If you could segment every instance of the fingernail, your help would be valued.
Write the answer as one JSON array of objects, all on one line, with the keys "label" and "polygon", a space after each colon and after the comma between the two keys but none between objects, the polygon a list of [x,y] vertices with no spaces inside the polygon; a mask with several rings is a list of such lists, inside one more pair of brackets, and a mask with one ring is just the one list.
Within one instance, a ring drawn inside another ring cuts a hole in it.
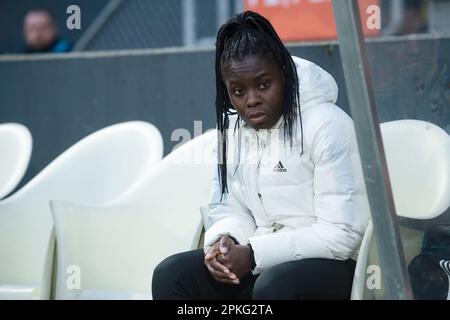
[{"label": "fingernail", "polygon": [[229,274],[230,272],[230,270],[225,268],[224,271],[225,273]]},{"label": "fingernail", "polygon": [[236,275],[232,273],[231,275],[230,273],[230,278],[235,279],[237,279],[237,276]]},{"label": "fingernail", "polygon": [[240,283],[239,279],[235,279],[237,280],[233,280],[233,283],[238,284]]}]

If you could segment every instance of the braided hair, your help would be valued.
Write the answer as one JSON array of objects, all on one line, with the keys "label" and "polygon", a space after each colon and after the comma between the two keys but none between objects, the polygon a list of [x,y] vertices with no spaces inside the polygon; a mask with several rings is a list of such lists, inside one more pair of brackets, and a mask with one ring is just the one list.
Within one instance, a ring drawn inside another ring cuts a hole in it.
[{"label": "braided hair", "polygon": [[[297,114],[300,118],[300,125],[302,126],[300,107],[299,88],[298,77],[296,67],[292,58],[271,24],[266,18],[252,11],[246,11],[235,16],[223,25],[218,32],[216,42],[216,55],[215,59],[216,77],[216,117],[218,132],[218,169],[222,195],[228,192],[227,179],[227,132],[229,125],[229,116],[237,113],[231,103],[222,74],[223,67],[232,61],[241,61],[248,56],[257,55],[273,60],[279,67],[285,82],[283,106],[282,110],[284,129],[284,134],[289,136],[292,145],[293,124]],[[303,151],[303,134],[302,136],[302,153]]]}]

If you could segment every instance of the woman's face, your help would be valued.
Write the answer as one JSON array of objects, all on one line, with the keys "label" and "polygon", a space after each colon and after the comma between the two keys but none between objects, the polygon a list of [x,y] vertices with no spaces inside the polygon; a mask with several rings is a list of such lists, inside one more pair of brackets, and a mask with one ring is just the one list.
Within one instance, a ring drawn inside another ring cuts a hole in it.
[{"label": "woman's face", "polygon": [[284,91],[284,83],[281,71],[277,64],[270,59],[265,58],[258,55],[252,55],[243,59],[242,61],[232,60],[222,68],[223,79],[226,86],[231,103],[242,118],[254,129],[269,129],[273,127],[279,119],[282,114]]}]

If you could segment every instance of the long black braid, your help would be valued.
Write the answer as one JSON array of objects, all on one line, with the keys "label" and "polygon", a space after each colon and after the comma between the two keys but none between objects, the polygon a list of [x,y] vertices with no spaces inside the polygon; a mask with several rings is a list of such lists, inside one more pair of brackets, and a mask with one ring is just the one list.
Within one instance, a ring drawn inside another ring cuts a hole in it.
[{"label": "long black braid", "polygon": [[[228,192],[227,179],[227,132],[229,125],[229,116],[237,113],[231,103],[227,91],[222,75],[222,67],[232,60],[240,61],[251,55],[260,55],[274,60],[279,66],[285,82],[283,113],[284,134],[289,136],[292,145],[293,124],[297,114],[300,118],[301,129],[303,132],[300,108],[299,87],[297,71],[291,56],[269,21],[261,15],[251,11],[246,11],[233,17],[221,27],[218,33],[216,43],[216,57],[215,61],[216,75],[216,113],[218,133],[218,169],[222,195]],[[301,140],[303,154],[303,133]]]}]

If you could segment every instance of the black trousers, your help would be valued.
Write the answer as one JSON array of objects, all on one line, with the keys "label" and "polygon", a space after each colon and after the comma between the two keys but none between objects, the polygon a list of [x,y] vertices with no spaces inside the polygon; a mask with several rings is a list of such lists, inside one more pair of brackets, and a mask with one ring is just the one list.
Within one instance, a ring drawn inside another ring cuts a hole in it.
[{"label": "black trousers", "polygon": [[154,270],[152,284],[153,299],[175,300],[206,299],[261,300],[328,299],[350,299],[354,271],[356,262],[351,259],[344,261],[325,259],[306,259],[283,263],[273,267],[256,276],[250,273],[241,280],[239,285],[231,285],[220,283],[213,278],[203,262],[204,256],[203,248],[170,256],[161,262]]}]

